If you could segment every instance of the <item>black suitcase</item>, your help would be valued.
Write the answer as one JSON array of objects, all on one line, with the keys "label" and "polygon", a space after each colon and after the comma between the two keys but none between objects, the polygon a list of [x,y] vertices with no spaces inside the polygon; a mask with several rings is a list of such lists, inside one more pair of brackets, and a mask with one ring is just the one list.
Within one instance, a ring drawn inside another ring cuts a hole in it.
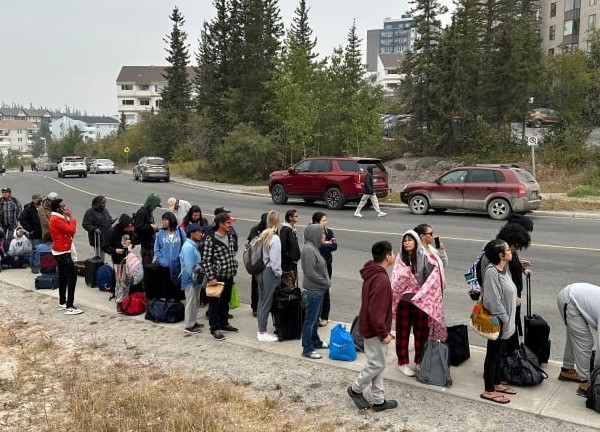
[{"label": "black suitcase", "polygon": [[468,336],[468,329],[465,324],[458,325],[447,327],[447,334],[448,336],[446,342],[449,348],[449,364],[452,366],[457,366],[470,358],[470,348]]},{"label": "black suitcase", "polygon": [[35,279],[35,289],[55,289],[59,287],[59,278],[58,274],[39,274]]},{"label": "black suitcase", "polygon": [[537,357],[540,364],[548,362],[550,355],[551,342],[549,337],[550,333],[550,328],[545,319],[538,315],[531,313],[531,287],[530,276],[526,276],[527,311],[524,320],[524,343]]},{"label": "black suitcase", "polygon": [[271,309],[276,336],[281,340],[301,339],[302,327],[304,319],[304,310],[302,307],[302,297],[299,287],[292,290],[277,290],[274,296],[273,304]]},{"label": "black suitcase", "polygon": [[163,299],[178,302],[185,298],[185,293],[181,288],[173,284],[170,277],[170,272],[168,268],[155,264],[144,266],[144,279],[143,283],[147,299]]},{"label": "black suitcase", "polygon": [[104,261],[99,257],[100,253],[98,242],[99,242],[97,233],[94,237],[95,241],[95,256],[84,261],[84,276],[86,285],[92,287],[96,287],[97,285],[96,275],[99,268],[104,265]]}]

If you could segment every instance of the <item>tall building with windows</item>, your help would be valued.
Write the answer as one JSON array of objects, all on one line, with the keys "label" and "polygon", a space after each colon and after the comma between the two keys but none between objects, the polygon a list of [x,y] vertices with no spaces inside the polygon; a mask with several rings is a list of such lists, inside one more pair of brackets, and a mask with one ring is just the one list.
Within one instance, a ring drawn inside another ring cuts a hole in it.
[{"label": "tall building with windows", "polygon": [[569,51],[578,49],[588,51],[588,32],[597,27],[597,20],[600,16],[600,0],[539,0],[540,10],[540,34],[542,42],[542,48],[544,52],[551,55],[560,53],[564,50]]},{"label": "tall building with windows", "polygon": [[413,17],[409,14],[405,14],[399,19],[385,18],[382,29],[367,30],[367,72],[376,72],[379,59],[379,54],[388,54],[403,53],[412,49],[414,41],[416,37],[416,30]]}]

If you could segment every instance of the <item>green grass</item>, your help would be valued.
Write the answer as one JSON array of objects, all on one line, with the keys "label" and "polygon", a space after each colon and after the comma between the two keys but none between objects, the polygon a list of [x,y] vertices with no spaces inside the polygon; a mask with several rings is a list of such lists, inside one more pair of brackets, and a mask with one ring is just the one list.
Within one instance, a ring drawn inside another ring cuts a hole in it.
[{"label": "green grass", "polygon": [[596,197],[600,196],[600,188],[588,185],[582,185],[574,187],[565,194],[569,197]]}]

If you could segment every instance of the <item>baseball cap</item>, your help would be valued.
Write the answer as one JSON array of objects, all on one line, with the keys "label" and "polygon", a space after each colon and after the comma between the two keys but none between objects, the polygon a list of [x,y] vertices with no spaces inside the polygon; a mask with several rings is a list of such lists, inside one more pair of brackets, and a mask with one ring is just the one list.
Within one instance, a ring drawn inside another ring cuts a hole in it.
[{"label": "baseball cap", "polygon": [[7,192],[11,192],[11,188],[9,187],[3,187],[1,191],[2,193]]},{"label": "baseball cap", "polygon": [[58,199],[59,198],[57,193],[53,192],[51,192],[47,195],[47,199],[52,200]]},{"label": "baseball cap", "polygon": [[134,225],[130,223],[131,224],[129,224],[125,226],[124,226],[123,230],[126,232],[130,232],[134,231]]},{"label": "baseball cap", "polygon": [[223,207],[217,207],[219,208],[215,208],[214,213],[215,216],[221,213],[231,213],[231,211],[226,209]]},{"label": "baseball cap", "polygon": [[187,230],[187,234],[191,234],[192,232],[199,231],[204,232],[204,227],[202,226],[198,223],[192,223],[188,225]]},{"label": "baseball cap", "polygon": [[215,216],[214,221],[215,225],[226,222],[235,222],[237,219],[231,216],[230,216],[228,212],[221,212]]}]

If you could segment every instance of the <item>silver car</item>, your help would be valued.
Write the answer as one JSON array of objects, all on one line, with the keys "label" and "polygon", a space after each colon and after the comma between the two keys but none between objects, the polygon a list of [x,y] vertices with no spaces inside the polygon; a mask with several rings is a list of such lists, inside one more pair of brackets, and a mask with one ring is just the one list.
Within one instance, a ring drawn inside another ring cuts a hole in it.
[{"label": "silver car", "polygon": [[114,174],[116,173],[115,169],[115,165],[113,161],[109,159],[97,159],[91,164],[90,169],[90,173],[100,174],[101,173],[110,173]]}]

